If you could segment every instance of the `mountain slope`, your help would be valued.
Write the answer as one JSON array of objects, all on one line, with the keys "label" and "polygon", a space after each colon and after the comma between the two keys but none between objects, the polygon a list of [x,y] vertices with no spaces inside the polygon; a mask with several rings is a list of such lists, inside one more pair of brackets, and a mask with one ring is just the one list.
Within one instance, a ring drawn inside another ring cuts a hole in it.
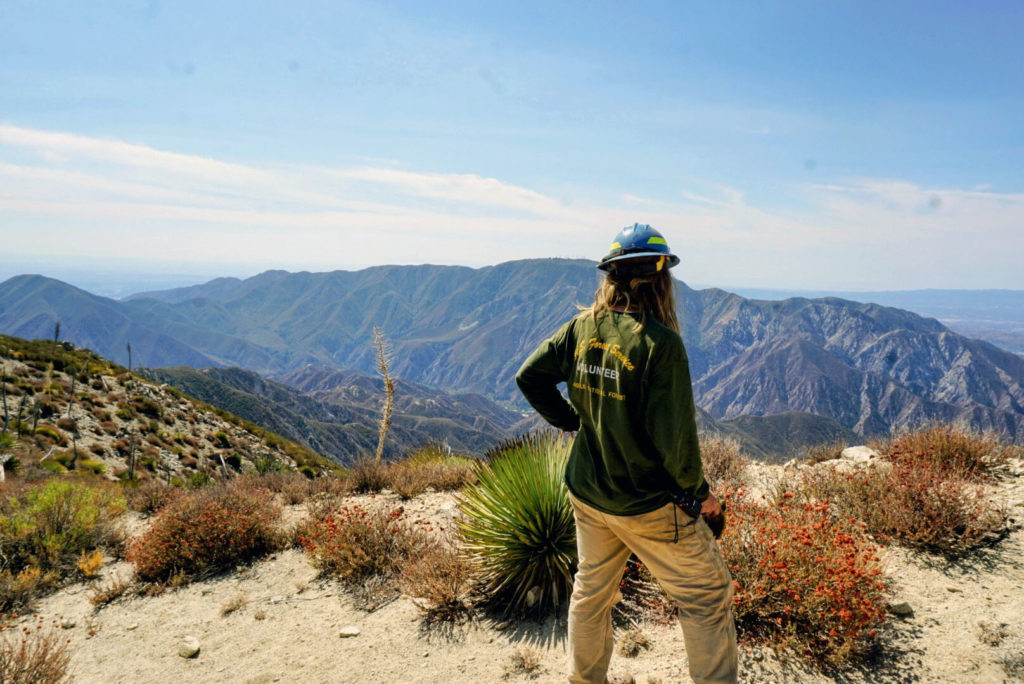
[{"label": "mountain slope", "polygon": [[[589,303],[598,277],[591,261],[550,259],[510,262],[480,269],[441,266],[377,267],[356,272],[304,273],[268,272],[241,282],[223,278],[204,285],[118,302],[98,298],[106,311],[150,330],[215,360],[214,365],[240,365],[264,374],[286,376],[310,364],[336,369],[373,370],[372,327],[382,326],[395,348],[394,376],[450,391],[468,392],[523,406],[512,377],[524,357],[574,312],[576,303]],[[1024,358],[951,332],[936,321],[896,309],[834,298],[773,301],[751,300],[717,289],[696,291],[679,282],[677,289],[697,403],[719,420],[746,415],[761,416],[795,411],[823,415],[860,434],[877,434],[931,420],[969,420],[977,426],[997,428],[1018,439],[1024,438]],[[0,285],[0,324],[9,318],[3,307],[33,308],[41,299],[27,290],[16,293],[20,303],[7,304],[11,281]],[[64,333],[80,344],[93,344],[88,334],[65,324]],[[198,365],[194,360],[175,360],[175,364]],[[50,318],[67,314],[54,308]],[[153,350],[169,357],[164,346]]]},{"label": "mountain slope", "polygon": [[[375,452],[378,440],[377,429],[384,393],[380,378],[357,373],[308,368],[291,375],[298,387],[266,379],[252,372],[237,368],[215,368],[195,369],[178,367],[141,370],[150,379],[173,385],[190,394],[282,435],[344,465],[351,464],[358,456]],[[454,450],[465,453],[481,453],[512,434],[512,426],[522,418],[521,414],[504,409],[484,398],[474,395],[449,395],[412,383],[397,381],[392,425],[385,443],[385,457],[398,457],[429,441],[445,442]]]}]

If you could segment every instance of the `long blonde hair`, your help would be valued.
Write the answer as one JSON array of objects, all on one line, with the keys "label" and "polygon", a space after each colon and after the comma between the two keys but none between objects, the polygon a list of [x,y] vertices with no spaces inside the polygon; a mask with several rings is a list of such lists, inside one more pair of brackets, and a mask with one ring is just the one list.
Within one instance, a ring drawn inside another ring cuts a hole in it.
[{"label": "long blonde hair", "polygon": [[635,312],[640,315],[635,331],[642,331],[648,314],[665,326],[677,333],[681,332],[676,310],[673,282],[667,268],[652,274],[625,279],[613,269],[609,271],[595,292],[593,305],[579,308],[595,317],[595,322],[598,313],[605,310],[613,310]]}]

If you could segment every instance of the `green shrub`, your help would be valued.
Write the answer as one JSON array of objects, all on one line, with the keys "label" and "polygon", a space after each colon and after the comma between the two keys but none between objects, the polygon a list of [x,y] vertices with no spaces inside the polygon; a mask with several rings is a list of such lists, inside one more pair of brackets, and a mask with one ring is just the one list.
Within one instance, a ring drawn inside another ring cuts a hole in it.
[{"label": "green shrub", "polygon": [[64,437],[57,428],[47,425],[40,425],[35,430],[36,435],[48,438],[54,442],[60,444],[66,442]]},{"label": "green shrub", "polygon": [[288,471],[288,467],[282,461],[270,455],[266,455],[258,457],[254,461],[254,468],[258,474],[280,473]]},{"label": "green shrub", "polygon": [[[106,486],[93,485],[62,479],[53,479],[7,496],[0,503],[0,547],[3,551],[0,561],[0,570],[9,573],[8,579],[20,577],[23,571],[33,569],[46,573],[52,570],[59,573],[70,572],[83,551],[90,551],[101,545],[117,542],[109,522],[124,509],[123,499]],[[0,594],[0,610],[8,608],[12,597]]]},{"label": "green shrub", "polygon": [[77,467],[80,468],[89,470],[98,475],[101,474],[105,471],[106,466],[104,462],[99,460],[86,458],[87,459],[80,459],[77,463]]},{"label": "green shrub", "polygon": [[186,486],[189,489],[195,490],[210,486],[213,482],[213,478],[208,473],[201,471],[197,471],[190,474],[187,481]]},{"label": "green shrub", "polygon": [[242,464],[242,457],[236,453],[232,453],[225,457],[226,464],[235,469],[240,469]]},{"label": "green shrub", "polygon": [[[477,470],[478,483],[464,487],[458,503],[460,517],[456,519],[457,528],[466,548],[480,569],[487,592],[495,599],[506,602],[507,612],[547,611],[556,607],[568,596],[577,560],[573,512],[563,480],[563,473],[568,453],[567,445],[557,435],[547,433],[513,441],[488,454],[488,465]],[[528,605],[528,593],[533,597],[533,606]]]},{"label": "green shrub", "polygon": [[215,433],[212,441],[214,445],[220,448],[231,448],[232,444],[230,439],[227,434],[221,431]]},{"label": "green shrub", "polygon": [[281,513],[268,491],[235,485],[208,488],[186,494],[169,504],[157,514],[150,529],[129,546],[126,558],[135,565],[137,576],[146,581],[167,581],[177,576],[188,579],[231,568],[262,556],[275,548],[277,541],[274,525]]},{"label": "green shrub", "polygon": [[303,464],[299,466],[297,471],[310,480],[316,477],[316,472],[311,466]]},{"label": "green shrub", "polygon": [[54,474],[59,474],[67,472],[67,467],[58,461],[52,459],[48,459],[39,463],[40,467],[45,471]]}]

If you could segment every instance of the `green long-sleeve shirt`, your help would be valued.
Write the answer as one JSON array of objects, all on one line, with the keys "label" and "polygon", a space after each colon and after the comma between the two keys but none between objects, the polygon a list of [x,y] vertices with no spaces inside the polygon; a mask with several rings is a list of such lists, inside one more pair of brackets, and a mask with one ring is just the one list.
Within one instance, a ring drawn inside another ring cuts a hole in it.
[{"label": "green long-sleeve shirt", "polygon": [[[538,347],[517,372],[516,382],[530,404],[551,424],[565,431],[577,431],[565,473],[567,486],[576,497],[603,512],[618,515],[633,515],[648,512],[668,503],[679,491],[690,490],[702,498],[708,493],[701,466],[690,375],[685,349],[680,336],[649,317],[640,333],[635,331],[637,318],[627,313],[603,311],[595,317],[587,312],[576,316]],[[561,382],[567,383],[568,403],[556,386]]]}]

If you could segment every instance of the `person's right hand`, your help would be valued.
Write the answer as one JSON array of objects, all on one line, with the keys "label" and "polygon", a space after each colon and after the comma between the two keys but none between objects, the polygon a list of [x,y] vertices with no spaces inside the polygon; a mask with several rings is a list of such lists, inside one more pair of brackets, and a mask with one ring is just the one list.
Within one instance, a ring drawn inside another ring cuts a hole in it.
[{"label": "person's right hand", "polygon": [[704,516],[717,516],[721,514],[722,510],[720,502],[714,493],[709,493],[709,496],[702,502],[701,513]]}]

